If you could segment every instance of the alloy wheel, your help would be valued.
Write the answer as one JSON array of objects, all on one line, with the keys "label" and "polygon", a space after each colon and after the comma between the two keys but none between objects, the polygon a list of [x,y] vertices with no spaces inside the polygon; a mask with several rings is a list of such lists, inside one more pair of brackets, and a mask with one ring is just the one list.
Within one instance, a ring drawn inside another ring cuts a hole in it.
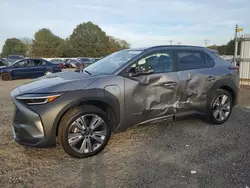
[{"label": "alloy wheel", "polygon": [[71,148],[77,152],[82,154],[84,153],[85,154],[93,152],[103,145],[105,139],[107,135],[107,126],[105,122],[100,116],[93,114],[87,114],[77,118],[71,125],[68,132],[68,142]]},{"label": "alloy wheel", "polygon": [[223,94],[219,96],[218,96],[214,102],[213,107],[213,115],[216,120],[221,122],[225,120],[229,115],[231,110],[231,104],[230,99],[227,95]]}]

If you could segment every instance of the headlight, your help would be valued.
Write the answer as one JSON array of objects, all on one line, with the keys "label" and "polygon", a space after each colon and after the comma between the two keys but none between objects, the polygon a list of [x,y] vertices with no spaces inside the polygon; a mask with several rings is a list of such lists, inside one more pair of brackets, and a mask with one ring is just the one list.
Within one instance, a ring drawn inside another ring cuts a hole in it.
[{"label": "headlight", "polygon": [[34,105],[45,104],[51,102],[63,94],[25,94],[27,95],[22,95],[15,98],[25,104],[30,105]]}]

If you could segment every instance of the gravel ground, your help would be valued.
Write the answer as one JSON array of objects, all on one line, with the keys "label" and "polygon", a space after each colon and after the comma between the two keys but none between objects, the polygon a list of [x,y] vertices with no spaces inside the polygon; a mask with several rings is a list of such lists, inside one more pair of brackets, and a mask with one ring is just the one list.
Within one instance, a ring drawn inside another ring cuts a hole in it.
[{"label": "gravel ground", "polygon": [[[0,82],[0,185],[5,188],[14,187],[26,188],[31,187],[51,188],[58,187],[62,188],[71,187],[77,188],[98,187],[131,187],[135,188],[140,187],[173,187],[177,188],[185,187],[240,188],[250,187],[250,135],[250,94],[249,96],[250,89],[245,87],[240,89],[239,105],[235,108],[229,121],[223,125],[215,126],[205,123],[202,119],[188,118],[181,119],[174,122],[167,122],[160,125],[151,125],[136,127],[125,132],[113,135],[108,145],[103,152],[98,155],[91,158],[81,160],[72,158],[65,154],[60,147],[47,149],[26,148],[15,143],[12,138],[11,125],[13,107],[9,95],[10,91],[15,87],[30,80],[18,80],[9,82]],[[197,172],[191,175],[191,171]]]}]

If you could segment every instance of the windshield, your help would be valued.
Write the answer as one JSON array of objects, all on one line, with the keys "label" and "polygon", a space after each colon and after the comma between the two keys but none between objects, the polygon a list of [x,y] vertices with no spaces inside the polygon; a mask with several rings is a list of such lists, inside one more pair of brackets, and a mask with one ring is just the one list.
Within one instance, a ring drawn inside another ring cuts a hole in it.
[{"label": "windshield", "polygon": [[93,64],[89,65],[88,67],[83,70],[85,70],[92,74],[111,74],[117,70],[118,68],[122,66],[134,57],[142,52],[143,51],[135,50],[125,50],[123,51],[119,51],[112,54],[102,59],[101,59]]}]

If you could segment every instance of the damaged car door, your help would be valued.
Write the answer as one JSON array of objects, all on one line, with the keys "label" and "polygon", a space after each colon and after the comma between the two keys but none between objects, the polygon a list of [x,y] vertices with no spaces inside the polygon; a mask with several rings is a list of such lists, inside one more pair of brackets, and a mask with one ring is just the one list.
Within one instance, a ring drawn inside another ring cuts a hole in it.
[{"label": "damaged car door", "polygon": [[177,114],[188,113],[204,113],[206,107],[207,95],[214,83],[218,74],[220,76],[220,72],[213,68],[214,64],[214,60],[209,56],[202,51],[186,50],[179,50],[175,51],[177,58],[179,81],[179,87],[178,91],[179,101],[177,105]]},{"label": "damaged car door", "polygon": [[175,114],[175,107],[177,99],[178,77],[175,64],[173,60],[173,54],[171,50],[160,50],[158,51],[148,52],[140,58],[131,64],[129,68],[129,73],[125,80],[125,116],[128,122],[128,126],[132,124],[140,124],[159,121],[164,120],[170,117]]}]

